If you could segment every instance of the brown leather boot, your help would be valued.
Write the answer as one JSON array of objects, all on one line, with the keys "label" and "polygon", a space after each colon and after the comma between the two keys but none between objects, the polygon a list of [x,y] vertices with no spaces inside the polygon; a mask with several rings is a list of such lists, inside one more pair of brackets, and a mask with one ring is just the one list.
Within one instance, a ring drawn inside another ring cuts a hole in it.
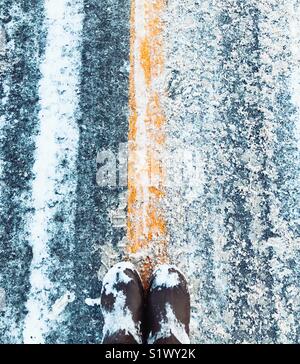
[{"label": "brown leather boot", "polygon": [[173,266],[165,264],[158,267],[154,272],[151,279],[147,299],[147,320],[146,335],[148,344],[186,344],[190,343],[189,336],[190,310],[190,298],[186,281],[183,275]]},{"label": "brown leather boot", "polygon": [[127,262],[121,262],[111,268],[104,277],[101,294],[101,304],[104,321],[102,344],[141,344],[143,340],[142,335],[142,329],[144,306],[144,295],[142,283],[139,274],[131,263]]}]

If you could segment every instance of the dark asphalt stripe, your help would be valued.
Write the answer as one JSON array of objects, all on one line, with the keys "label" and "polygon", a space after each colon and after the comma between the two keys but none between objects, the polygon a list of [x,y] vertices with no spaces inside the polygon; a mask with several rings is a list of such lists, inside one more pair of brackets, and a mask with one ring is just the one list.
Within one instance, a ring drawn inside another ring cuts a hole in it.
[{"label": "dark asphalt stripe", "polygon": [[80,105],[82,118],[79,122],[80,131],[79,152],[77,165],[78,179],[76,219],[76,246],[74,252],[74,283],[76,287],[76,302],[72,309],[72,328],[69,335],[69,342],[90,343],[100,342],[101,336],[101,312],[99,306],[89,306],[85,304],[85,298],[96,298],[100,296],[101,285],[98,278],[97,273],[101,265],[101,247],[107,252],[114,252],[119,241],[123,238],[125,233],[125,229],[117,229],[112,226],[109,216],[109,212],[118,206],[121,189],[112,189],[99,187],[96,183],[96,173],[97,169],[96,158],[98,150],[111,149],[115,152],[118,148],[118,143],[127,141],[128,123],[127,119],[128,113],[129,43],[129,22],[130,4],[129,0],[115,1],[106,0],[101,2],[88,0],[84,2],[85,14],[83,29],[83,42],[81,84],[81,98]]},{"label": "dark asphalt stripe", "polygon": [[0,286],[6,290],[6,309],[0,320],[0,342],[22,342],[22,322],[26,313],[24,304],[29,287],[28,274],[32,253],[25,235],[25,222],[28,215],[31,211],[30,200],[30,188],[32,176],[32,172],[34,145],[34,135],[37,129],[38,97],[37,83],[40,77],[39,66],[40,57],[43,51],[44,34],[41,30],[43,5],[43,1],[30,1],[24,2],[6,1],[1,4],[1,13],[0,18],[6,34],[6,54],[3,60],[6,68],[5,72],[0,74],[0,99],[6,98],[5,104],[1,110],[1,115],[5,115],[6,122],[1,135],[0,158],[3,162],[3,168],[1,177],[0,244],[0,264],[1,274]]}]

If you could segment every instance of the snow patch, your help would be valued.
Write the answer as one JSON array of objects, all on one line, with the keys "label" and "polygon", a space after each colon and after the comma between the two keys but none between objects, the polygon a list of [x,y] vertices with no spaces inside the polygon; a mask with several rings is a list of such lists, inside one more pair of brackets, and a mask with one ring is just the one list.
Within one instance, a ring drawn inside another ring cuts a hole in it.
[{"label": "snow patch", "polygon": [[126,298],[123,292],[119,292],[115,297],[115,303],[112,311],[106,311],[102,306],[102,311],[104,320],[103,333],[103,339],[119,331],[123,331],[127,334],[131,334],[137,342],[137,343],[142,344],[140,326],[141,328],[141,322],[135,323],[133,319],[130,310],[126,306]]},{"label": "snow patch", "polygon": [[181,344],[189,344],[190,340],[188,335],[185,330],[185,326],[180,322],[179,322],[174,313],[170,304],[168,302],[166,305],[166,319],[164,320],[160,323],[161,327],[160,331],[156,333],[155,334],[151,332],[148,339],[148,344],[152,344],[156,342],[157,340],[170,337],[173,334]]},{"label": "snow patch", "polygon": [[75,294],[76,293],[67,291],[63,296],[56,300],[49,315],[49,319],[52,320],[56,320],[63,311],[64,311],[68,304],[74,302],[75,298]]},{"label": "snow patch", "polygon": [[153,274],[154,278],[151,286],[151,290],[158,289],[156,290],[160,290],[163,288],[172,288],[178,286],[180,283],[179,274],[176,272],[170,272],[169,270],[173,268],[177,270],[178,269],[168,264],[165,264],[161,265],[155,270]]},{"label": "snow patch", "polygon": [[[49,243],[51,239],[51,224],[60,203],[70,204],[76,188],[76,181],[70,177],[66,179],[66,174],[71,176],[76,167],[76,161],[79,133],[75,116],[78,106],[79,69],[81,60],[80,41],[83,19],[83,0],[62,0],[55,3],[51,0],[45,0],[45,25],[47,32],[47,38],[44,59],[40,67],[42,76],[39,87],[40,110],[39,114],[40,130],[36,140],[35,162],[33,168],[35,178],[32,184],[32,199],[33,215],[28,223],[28,228],[30,235],[28,240],[32,247],[33,258],[31,263],[30,282],[31,286],[26,307],[28,313],[25,319],[23,335],[25,343],[45,343],[45,337],[50,330],[49,318],[57,317],[69,299],[65,298],[55,304],[51,311],[49,295],[51,290],[55,288],[54,284],[49,279],[49,273],[53,264],[49,251]],[[73,214],[71,210],[68,222],[69,229],[73,224]],[[67,162],[68,166],[67,170],[61,166],[62,161]]]},{"label": "snow patch", "polygon": [[105,276],[103,280],[103,286],[102,291],[105,291],[105,294],[110,295],[108,294],[113,294],[114,296],[118,296],[118,292],[114,287],[116,283],[121,283],[121,282],[126,284],[130,282],[132,280],[125,272],[126,268],[131,270],[136,271],[132,263],[128,262],[121,262],[119,263],[118,263],[109,270]]},{"label": "snow patch", "polygon": [[91,298],[87,298],[86,297],[85,302],[88,306],[100,306],[101,304],[101,298],[97,298],[93,299]]}]

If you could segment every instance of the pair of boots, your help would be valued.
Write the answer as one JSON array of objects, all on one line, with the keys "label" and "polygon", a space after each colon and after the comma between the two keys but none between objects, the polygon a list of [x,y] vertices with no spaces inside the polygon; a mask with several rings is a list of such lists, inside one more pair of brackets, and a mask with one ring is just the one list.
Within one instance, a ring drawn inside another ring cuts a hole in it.
[{"label": "pair of boots", "polygon": [[173,266],[165,264],[160,266],[153,272],[147,292],[144,292],[143,286],[138,272],[132,264],[128,262],[122,262],[117,264],[108,271],[103,280],[103,284],[101,294],[101,303],[104,321],[103,334],[103,344],[185,344],[189,343],[190,299],[186,281],[183,275]]}]

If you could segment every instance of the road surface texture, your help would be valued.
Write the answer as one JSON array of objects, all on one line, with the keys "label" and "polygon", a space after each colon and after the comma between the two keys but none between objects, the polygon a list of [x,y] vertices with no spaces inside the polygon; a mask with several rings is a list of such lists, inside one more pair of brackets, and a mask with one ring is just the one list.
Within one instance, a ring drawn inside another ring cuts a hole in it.
[{"label": "road surface texture", "polygon": [[181,269],[188,279],[192,302],[191,341],[195,343],[300,343],[300,190],[299,185],[300,109],[300,0],[1,0],[0,11],[0,343],[100,343],[102,320],[100,302],[101,281],[106,270],[122,258],[135,262],[144,274],[145,284],[153,266],[161,261],[169,261]]}]

